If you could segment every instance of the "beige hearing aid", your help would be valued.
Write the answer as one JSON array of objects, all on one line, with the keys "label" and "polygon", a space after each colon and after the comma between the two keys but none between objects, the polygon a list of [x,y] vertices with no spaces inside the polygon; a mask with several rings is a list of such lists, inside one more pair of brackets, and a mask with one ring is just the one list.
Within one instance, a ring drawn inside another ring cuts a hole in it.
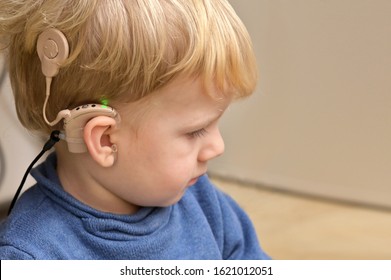
[{"label": "beige hearing aid", "polygon": [[66,109],[59,112],[55,120],[51,122],[48,121],[46,117],[46,108],[50,94],[50,89],[52,78],[56,76],[59,72],[60,67],[69,56],[69,47],[68,42],[64,34],[56,28],[50,28],[40,34],[37,41],[37,52],[41,61],[42,71],[46,79],[46,96],[43,108],[43,117],[48,125],[53,126],[63,119],[64,119],[64,130],[65,135],[61,138],[67,142],[69,151],[73,153],[82,153],[87,151],[83,138],[83,129],[87,122],[93,118],[99,116],[106,116],[114,118],[119,122],[119,114],[112,108],[106,105],[98,104],[89,104],[80,106],[70,110]]},{"label": "beige hearing aid", "polygon": [[104,105],[96,104],[86,104],[78,107],[70,111],[70,116],[64,119],[65,140],[68,145],[68,150],[73,153],[82,153],[87,151],[87,149],[83,139],[83,129],[88,121],[93,118],[99,116],[106,116],[114,118],[117,118],[116,122],[119,122],[119,116],[117,112],[112,108]]},{"label": "beige hearing aid", "polygon": [[37,43],[37,49],[38,55],[41,61],[42,71],[45,77],[53,77],[57,75],[59,71],[60,65],[68,58],[69,54],[69,46],[66,38],[64,34],[56,29],[52,28],[48,29],[39,35]]}]

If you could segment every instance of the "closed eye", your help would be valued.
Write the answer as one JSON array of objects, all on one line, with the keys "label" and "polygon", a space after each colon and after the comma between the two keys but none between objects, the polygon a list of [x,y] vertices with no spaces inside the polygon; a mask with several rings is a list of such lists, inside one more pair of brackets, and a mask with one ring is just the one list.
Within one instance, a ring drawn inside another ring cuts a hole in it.
[{"label": "closed eye", "polygon": [[203,128],[189,133],[188,134],[189,136],[193,138],[199,138],[204,136],[208,133],[206,129]]}]

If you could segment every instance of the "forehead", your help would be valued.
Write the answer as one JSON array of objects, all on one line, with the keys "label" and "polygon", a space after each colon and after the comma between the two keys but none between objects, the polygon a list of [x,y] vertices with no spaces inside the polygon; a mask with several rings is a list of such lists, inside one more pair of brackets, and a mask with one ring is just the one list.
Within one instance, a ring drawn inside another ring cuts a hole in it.
[{"label": "forehead", "polygon": [[218,90],[214,83],[205,84],[201,78],[177,78],[166,86],[154,92],[148,96],[134,103],[127,104],[120,110],[121,118],[123,114],[126,119],[130,120],[139,127],[148,122],[168,123],[182,125],[188,125],[206,123],[213,121],[221,116],[231,102],[232,98],[226,94]]},{"label": "forehead", "polygon": [[182,113],[186,111],[196,114],[215,114],[217,115],[224,111],[231,102],[231,98],[217,88],[213,83],[205,84],[201,78],[180,78],[175,80],[167,86],[156,92],[152,98],[152,107],[158,108],[171,111],[173,113]]}]

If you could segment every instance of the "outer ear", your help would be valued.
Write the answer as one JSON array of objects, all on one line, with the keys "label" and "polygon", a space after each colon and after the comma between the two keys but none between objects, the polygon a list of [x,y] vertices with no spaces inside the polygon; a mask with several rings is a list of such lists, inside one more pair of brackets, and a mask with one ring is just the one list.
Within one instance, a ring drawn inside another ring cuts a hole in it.
[{"label": "outer ear", "polygon": [[84,128],[84,139],[87,149],[91,156],[97,163],[103,167],[109,167],[113,166],[116,157],[115,152],[112,147],[116,144],[111,142],[111,135],[116,125],[116,120],[110,117],[104,116],[97,116],[88,121]]}]

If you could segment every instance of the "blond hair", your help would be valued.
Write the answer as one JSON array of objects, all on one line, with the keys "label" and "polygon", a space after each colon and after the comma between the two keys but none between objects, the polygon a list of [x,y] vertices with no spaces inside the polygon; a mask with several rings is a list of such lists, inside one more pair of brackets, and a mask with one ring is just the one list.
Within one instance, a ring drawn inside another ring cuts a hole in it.
[{"label": "blond hair", "polygon": [[101,99],[109,100],[112,104],[116,102],[131,102],[136,101],[164,86],[181,74],[202,76],[205,81],[213,81],[221,89],[229,89],[235,98],[250,95],[256,86],[257,72],[251,41],[245,27],[227,1],[222,0],[46,0],[18,1],[14,0],[1,0],[0,19],[0,28],[1,42],[6,42],[9,61],[9,71],[19,119],[26,128],[47,133],[50,129],[42,118],[42,108],[45,97],[45,78],[41,71],[41,65],[36,50],[36,42],[39,34],[49,28],[57,28],[65,34],[70,46],[70,56],[62,66],[59,73],[53,80],[47,114],[49,119],[53,119],[60,110],[91,102],[99,103]]}]

